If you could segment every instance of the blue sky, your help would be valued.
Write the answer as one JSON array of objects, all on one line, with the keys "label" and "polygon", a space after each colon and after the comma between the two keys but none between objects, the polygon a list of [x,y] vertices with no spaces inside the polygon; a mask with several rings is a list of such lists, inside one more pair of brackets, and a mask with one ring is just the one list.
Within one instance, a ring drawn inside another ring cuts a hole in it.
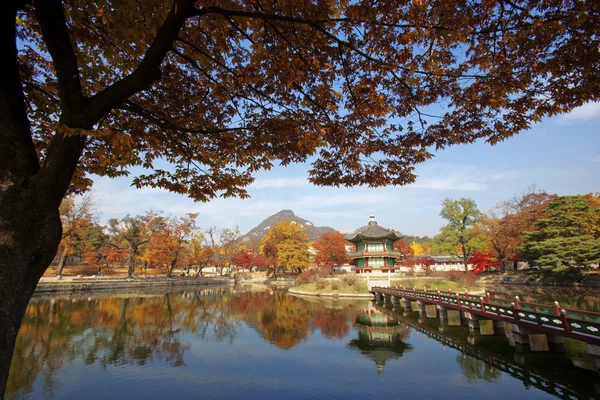
[{"label": "blue sky", "polygon": [[369,212],[374,211],[379,224],[412,235],[435,235],[444,222],[439,216],[442,201],[447,197],[454,198],[469,197],[476,201],[481,211],[487,211],[497,203],[532,185],[549,192],[563,195],[600,191],[600,103],[589,103],[568,114],[547,119],[522,133],[494,146],[482,142],[451,147],[437,153],[434,158],[417,167],[418,180],[410,186],[372,189],[366,187],[344,188],[324,188],[311,185],[306,179],[308,166],[304,164],[276,168],[256,175],[256,181],[249,189],[250,199],[216,199],[207,203],[195,203],[187,197],[149,188],[139,190],[131,187],[131,178],[110,179],[96,176],[93,194],[102,221],[127,214],[142,214],[149,209],[160,210],[176,216],[191,212],[199,213],[198,223],[202,228],[214,225],[220,228],[239,226],[245,233],[271,214],[283,209],[291,209],[298,215],[318,225],[327,225],[343,232],[349,232],[368,222]]}]

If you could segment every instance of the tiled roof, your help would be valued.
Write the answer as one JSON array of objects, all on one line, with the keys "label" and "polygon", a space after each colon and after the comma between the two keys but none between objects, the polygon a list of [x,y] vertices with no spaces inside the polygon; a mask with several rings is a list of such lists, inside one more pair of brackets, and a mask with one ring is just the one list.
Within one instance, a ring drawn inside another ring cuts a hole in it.
[{"label": "tiled roof", "polygon": [[372,239],[390,237],[396,241],[402,238],[392,231],[381,226],[377,225],[368,225],[362,227],[358,229],[352,233],[345,236],[345,239],[352,242],[353,241],[361,239]]}]

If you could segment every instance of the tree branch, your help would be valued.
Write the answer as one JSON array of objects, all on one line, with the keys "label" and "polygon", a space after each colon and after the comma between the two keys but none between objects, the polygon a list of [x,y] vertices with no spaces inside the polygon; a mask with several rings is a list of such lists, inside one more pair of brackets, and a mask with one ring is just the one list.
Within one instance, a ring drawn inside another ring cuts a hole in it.
[{"label": "tree branch", "polygon": [[190,0],[176,0],[163,24],[159,29],[155,38],[138,67],[129,75],[111,85],[91,98],[91,116],[96,120],[120,105],[132,95],[151,86],[156,81],[161,78],[161,64],[171,48],[187,18],[196,15],[204,14],[194,8],[194,2]]},{"label": "tree branch", "polygon": [[58,82],[58,90],[63,114],[61,118],[69,125],[73,124],[75,116],[78,115],[85,105],[85,99],[82,89],[79,74],[79,70],[76,57],[66,24],[65,16],[61,0],[46,0],[35,3],[35,12],[42,31],[43,37],[53,62]]}]

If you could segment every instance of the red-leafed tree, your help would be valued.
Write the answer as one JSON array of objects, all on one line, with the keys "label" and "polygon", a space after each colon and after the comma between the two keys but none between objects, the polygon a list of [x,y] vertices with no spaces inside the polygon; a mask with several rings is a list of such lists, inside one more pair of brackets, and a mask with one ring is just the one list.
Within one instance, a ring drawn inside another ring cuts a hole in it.
[{"label": "red-leafed tree", "polygon": [[496,263],[494,259],[487,253],[479,252],[474,252],[467,260],[467,264],[473,265],[471,272],[478,274],[486,271],[490,269],[496,267]]},{"label": "red-leafed tree", "polygon": [[251,260],[252,266],[256,267],[257,270],[265,270],[269,268],[269,263],[267,258],[262,254],[252,254],[252,256]]},{"label": "red-leafed tree", "polygon": [[414,250],[410,243],[403,238],[393,243],[393,250],[398,252],[402,254],[403,257],[412,257],[414,254]]},{"label": "red-leafed tree", "polygon": [[236,267],[240,267],[244,269],[248,269],[252,267],[252,254],[246,250],[239,250],[232,258],[232,264],[236,266]]},{"label": "red-leafed tree", "polygon": [[314,261],[320,268],[333,269],[334,266],[346,264],[350,262],[350,259],[346,251],[346,245],[347,243],[342,234],[338,232],[329,232],[320,236],[320,238],[313,244],[313,248],[317,251]]}]

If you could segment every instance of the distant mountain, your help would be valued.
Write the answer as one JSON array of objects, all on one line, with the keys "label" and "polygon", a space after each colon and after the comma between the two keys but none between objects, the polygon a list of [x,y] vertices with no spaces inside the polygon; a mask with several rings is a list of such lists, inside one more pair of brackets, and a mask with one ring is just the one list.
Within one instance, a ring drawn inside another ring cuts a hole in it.
[{"label": "distant mountain", "polygon": [[309,240],[309,241],[313,241],[319,238],[323,233],[334,232],[335,229],[328,227],[320,227],[314,226],[312,222],[299,217],[291,210],[282,210],[277,213],[270,216],[255,227],[246,234],[242,236],[242,239],[256,240],[267,236],[270,228],[279,223],[284,221],[293,222],[306,228]]}]

